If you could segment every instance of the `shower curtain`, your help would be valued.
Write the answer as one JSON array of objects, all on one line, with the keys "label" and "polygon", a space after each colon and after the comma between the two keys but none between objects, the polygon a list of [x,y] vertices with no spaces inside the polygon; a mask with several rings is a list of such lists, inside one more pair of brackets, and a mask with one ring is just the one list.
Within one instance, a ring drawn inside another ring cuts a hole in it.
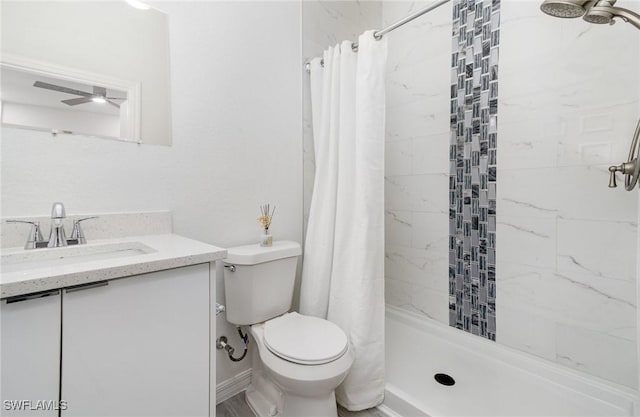
[{"label": "shower curtain", "polygon": [[324,51],[322,68],[319,57],[311,62],[311,89],[312,115],[316,169],[304,254],[300,306],[300,313],[328,319],[341,327],[347,334],[354,360],[351,371],[336,393],[337,402],[349,410],[359,410],[372,407],[382,402],[384,394],[384,166],[385,86],[386,39],[374,40],[373,30],[360,35],[358,53],[352,50],[350,40]]}]

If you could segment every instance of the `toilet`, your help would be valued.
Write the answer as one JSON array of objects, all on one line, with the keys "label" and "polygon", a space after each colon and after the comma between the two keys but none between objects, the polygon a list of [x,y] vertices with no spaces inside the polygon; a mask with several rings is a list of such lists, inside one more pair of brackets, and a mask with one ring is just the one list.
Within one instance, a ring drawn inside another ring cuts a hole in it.
[{"label": "toilet", "polygon": [[301,253],[300,244],[290,241],[275,241],[273,246],[263,247],[256,244],[229,248],[227,257],[224,261],[225,271],[226,320],[238,326],[250,326],[252,358],[253,364],[251,383],[246,392],[247,402],[258,417],[321,417],[338,416],[334,390],[346,377],[353,362],[346,334],[335,324],[323,319],[288,312],[291,307],[298,258]]}]

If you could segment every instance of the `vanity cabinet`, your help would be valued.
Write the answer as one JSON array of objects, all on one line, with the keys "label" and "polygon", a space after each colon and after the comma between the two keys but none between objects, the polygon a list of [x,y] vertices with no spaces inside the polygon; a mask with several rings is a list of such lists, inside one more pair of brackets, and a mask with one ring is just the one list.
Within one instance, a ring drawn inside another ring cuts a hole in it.
[{"label": "vanity cabinet", "polygon": [[[209,415],[210,357],[210,263],[203,263],[189,266],[58,290],[45,297],[13,302],[2,301],[2,416],[205,416]],[[37,400],[63,400],[61,410],[7,411],[4,400],[30,400],[32,408]]]},{"label": "vanity cabinet", "polygon": [[200,264],[181,268],[151,273],[137,277],[110,281],[106,286],[64,291],[62,312],[63,322],[62,378],[61,396],[69,405],[61,416],[207,416],[209,412],[209,264]]},{"label": "vanity cabinet", "polygon": [[60,337],[61,321],[60,317],[61,305],[60,290],[3,300],[0,306],[1,334],[1,397],[2,401],[0,415],[5,416],[57,416],[58,412],[55,407],[59,399],[60,352],[61,341]]}]

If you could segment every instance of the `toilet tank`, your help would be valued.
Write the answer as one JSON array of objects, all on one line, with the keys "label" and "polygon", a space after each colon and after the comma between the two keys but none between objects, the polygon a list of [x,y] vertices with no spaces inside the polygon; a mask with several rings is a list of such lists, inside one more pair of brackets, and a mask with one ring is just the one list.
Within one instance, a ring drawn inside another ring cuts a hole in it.
[{"label": "toilet tank", "polygon": [[274,241],[272,246],[264,247],[257,244],[228,248],[227,258],[223,260],[225,266],[224,272],[226,315],[227,321],[237,325],[250,325],[262,322],[287,312],[291,307],[298,257],[301,253],[300,243],[290,241]]}]

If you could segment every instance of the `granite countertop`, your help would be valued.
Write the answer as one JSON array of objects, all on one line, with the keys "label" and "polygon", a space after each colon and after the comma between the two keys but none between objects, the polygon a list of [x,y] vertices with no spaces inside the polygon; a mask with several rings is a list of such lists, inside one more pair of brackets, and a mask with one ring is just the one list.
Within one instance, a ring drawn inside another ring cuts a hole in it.
[{"label": "granite countertop", "polygon": [[[133,276],[162,270],[215,261],[226,257],[227,250],[173,234],[160,234],[128,237],[116,239],[95,240],[85,245],[60,248],[49,248],[26,250],[19,248],[2,249],[3,266],[0,275],[0,298],[5,298],[77,285]],[[15,270],[16,266],[25,255],[33,258],[30,262],[33,266],[28,269]],[[106,259],[100,259],[105,252],[119,252],[123,255]],[[84,255],[75,261],[74,257],[80,250]]]}]

